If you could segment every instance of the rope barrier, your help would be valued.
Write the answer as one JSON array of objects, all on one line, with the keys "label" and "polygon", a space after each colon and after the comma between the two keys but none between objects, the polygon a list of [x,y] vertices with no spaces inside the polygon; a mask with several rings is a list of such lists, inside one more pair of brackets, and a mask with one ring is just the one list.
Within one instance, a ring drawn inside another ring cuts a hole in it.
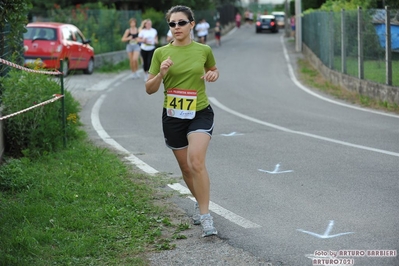
[{"label": "rope barrier", "polygon": [[41,71],[35,70],[20,66],[14,63],[8,61],[1,58],[0,59],[0,63],[13,67],[19,69],[29,72],[44,74],[55,75],[59,75],[63,73],[59,71],[58,70],[52,71]]},{"label": "rope barrier", "polygon": [[54,102],[57,100],[58,100],[63,97],[64,97],[64,95],[58,94],[54,94],[53,96],[54,98],[48,100],[30,107],[14,113],[12,114],[7,115],[2,117],[0,117],[0,121],[17,115],[28,111],[35,108],[46,105],[47,104]]},{"label": "rope barrier", "polygon": [[65,113],[64,92],[63,73],[61,72],[63,68],[61,63],[61,71],[56,70],[54,71],[40,71],[31,69],[21,66],[0,58],[0,63],[25,71],[30,72],[44,74],[52,75],[56,75],[60,77],[61,83],[61,94],[54,94],[52,99],[43,102],[30,107],[8,115],[1,117],[0,116],[0,121],[1,121],[14,116],[28,111],[33,109],[56,101],[62,98],[63,99],[61,102],[63,131],[64,131],[63,141],[64,149],[66,146],[66,122]]}]

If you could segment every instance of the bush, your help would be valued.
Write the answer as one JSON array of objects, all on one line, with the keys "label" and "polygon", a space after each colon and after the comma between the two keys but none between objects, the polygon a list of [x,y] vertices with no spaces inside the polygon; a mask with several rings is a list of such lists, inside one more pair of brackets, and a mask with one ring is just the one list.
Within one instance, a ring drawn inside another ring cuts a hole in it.
[{"label": "bush", "polygon": [[[31,157],[37,156],[52,151],[54,151],[63,146],[65,133],[68,139],[77,139],[85,135],[84,131],[80,129],[81,124],[78,113],[80,110],[80,105],[71,95],[67,90],[64,94],[66,124],[65,131],[63,130],[62,115],[62,99],[30,110],[8,118],[4,120],[4,134],[6,146],[6,154],[18,157],[22,156]],[[13,69],[8,76],[0,79],[4,87],[2,98],[3,110],[2,112],[3,116],[15,113],[22,110],[45,101],[51,99],[54,94],[61,94],[60,83],[56,77]]]},{"label": "bush", "polygon": [[166,36],[167,33],[169,29],[168,25],[165,18],[165,13],[156,11],[156,10],[152,8],[148,8],[142,15],[143,20],[146,19],[151,19],[152,23],[152,27],[156,29],[158,33],[158,35],[159,41],[162,36]]},{"label": "bush", "polygon": [[95,54],[124,50],[126,45],[124,42],[121,42],[121,38],[126,28],[130,27],[128,20],[132,17],[134,17],[138,20],[138,24],[141,20],[141,12],[137,10],[116,10],[114,6],[109,7],[105,6],[100,2],[96,3],[72,6],[69,8],[64,8],[62,9],[56,6],[54,9],[49,10],[48,15],[49,19],[52,21],[64,23],[70,23],[78,27],[86,38],[91,40],[90,45],[94,48]]}]

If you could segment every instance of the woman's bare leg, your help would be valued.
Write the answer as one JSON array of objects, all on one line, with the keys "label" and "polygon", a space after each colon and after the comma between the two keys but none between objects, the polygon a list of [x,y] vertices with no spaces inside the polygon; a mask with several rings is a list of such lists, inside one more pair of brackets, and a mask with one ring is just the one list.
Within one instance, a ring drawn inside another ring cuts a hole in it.
[{"label": "woman's bare leg", "polygon": [[205,164],[206,154],[210,139],[209,135],[202,133],[192,133],[188,135],[189,144],[187,148],[180,150],[175,150],[173,151],[177,159],[183,175],[184,180],[191,192],[198,202],[201,214],[209,213],[210,189],[210,182],[207,170]]}]

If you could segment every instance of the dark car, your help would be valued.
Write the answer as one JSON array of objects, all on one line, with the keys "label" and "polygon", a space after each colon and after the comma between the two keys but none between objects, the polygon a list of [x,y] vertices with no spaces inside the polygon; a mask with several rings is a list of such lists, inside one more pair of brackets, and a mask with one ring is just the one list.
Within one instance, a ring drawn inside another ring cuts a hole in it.
[{"label": "dark car", "polygon": [[257,19],[256,24],[256,33],[259,33],[263,31],[270,31],[274,33],[277,33],[278,31],[278,27],[277,22],[275,16],[271,15],[262,15]]},{"label": "dark car", "polygon": [[63,59],[63,68],[64,76],[66,76],[70,70],[82,70],[86,74],[92,74],[94,67],[94,50],[90,45],[90,40],[87,40],[76,26],[68,24],[49,22],[34,22],[27,25],[27,31],[24,35],[24,52],[25,64],[36,62],[39,62],[44,68],[51,69],[60,69],[60,60]]}]

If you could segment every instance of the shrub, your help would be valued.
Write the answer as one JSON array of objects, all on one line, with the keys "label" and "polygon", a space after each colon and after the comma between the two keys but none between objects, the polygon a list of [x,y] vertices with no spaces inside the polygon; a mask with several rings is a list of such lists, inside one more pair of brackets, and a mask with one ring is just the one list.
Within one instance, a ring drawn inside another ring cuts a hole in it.
[{"label": "shrub", "polygon": [[158,38],[160,39],[161,36],[166,36],[167,33],[169,29],[167,22],[166,24],[165,14],[162,12],[156,11],[156,10],[152,8],[148,8],[142,15],[143,20],[146,19],[151,19],[152,23],[152,27],[156,29],[158,33]]},{"label": "shrub", "polygon": [[[68,139],[77,139],[85,135],[84,131],[80,127],[81,123],[79,117],[80,105],[71,95],[68,91],[65,91],[64,96],[66,122],[64,132],[62,120],[62,99],[30,110],[8,118],[4,120],[4,134],[6,146],[6,154],[19,157],[19,156],[34,157],[52,151],[54,151],[63,146],[65,134]],[[8,76],[0,79],[4,87],[2,98],[3,109],[2,114],[3,116],[14,113],[45,101],[51,99],[53,95],[61,93],[60,84],[57,77],[13,69]]]}]

